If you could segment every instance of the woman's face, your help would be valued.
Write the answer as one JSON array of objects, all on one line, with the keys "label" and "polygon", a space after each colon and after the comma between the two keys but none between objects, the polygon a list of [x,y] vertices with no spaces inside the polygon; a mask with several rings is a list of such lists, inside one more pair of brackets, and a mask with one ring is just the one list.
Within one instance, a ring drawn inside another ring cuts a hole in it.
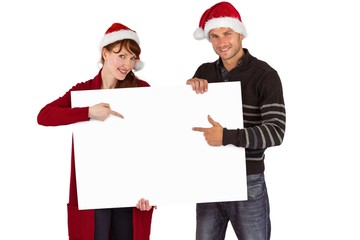
[{"label": "woman's face", "polygon": [[132,71],[135,66],[136,60],[136,55],[128,50],[123,46],[121,50],[120,48],[120,44],[119,44],[110,51],[106,50],[106,48],[103,48],[104,68],[106,68],[113,77],[119,80],[124,80],[127,74],[131,71]]}]

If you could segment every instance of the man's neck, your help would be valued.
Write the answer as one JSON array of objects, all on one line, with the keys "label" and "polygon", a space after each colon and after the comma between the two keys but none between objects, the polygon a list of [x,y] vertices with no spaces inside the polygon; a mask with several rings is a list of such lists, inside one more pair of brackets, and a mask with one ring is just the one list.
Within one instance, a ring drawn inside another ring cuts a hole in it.
[{"label": "man's neck", "polygon": [[223,65],[226,69],[229,72],[237,66],[241,59],[245,54],[244,50],[241,48],[237,54],[231,58],[227,60],[222,59]]}]

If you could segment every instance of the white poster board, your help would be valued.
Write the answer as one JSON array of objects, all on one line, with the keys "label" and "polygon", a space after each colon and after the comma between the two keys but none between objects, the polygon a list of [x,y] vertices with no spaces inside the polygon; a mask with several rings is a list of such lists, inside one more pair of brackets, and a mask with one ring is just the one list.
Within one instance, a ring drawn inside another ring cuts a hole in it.
[{"label": "white poster board", "polygon": [[245,156],[245,150],[232,145],[216,147],[209,146],[205,140],[203,133],[192,131],[192,127],[211,127],[207,119],[208,114],[223,126],[229,129],[235,129],[243,126],[241,92],[240,82],[209,83],[209,91],[204,94],[196,94],[189,85],[134,88],[92,90],[84,91],[75,91],[71,93],[73,107],[90,106],[102,102],[109,103],[112,109],[124,115],[124,119],[113,116],[104,121],[93,120],[74,124],[73,128],[75,149],[75,159],[79,209],[91,209],[134,206],[141,197],[148,198],[153,205],[180,203],[188,203],[243,200],[247,200]]}]

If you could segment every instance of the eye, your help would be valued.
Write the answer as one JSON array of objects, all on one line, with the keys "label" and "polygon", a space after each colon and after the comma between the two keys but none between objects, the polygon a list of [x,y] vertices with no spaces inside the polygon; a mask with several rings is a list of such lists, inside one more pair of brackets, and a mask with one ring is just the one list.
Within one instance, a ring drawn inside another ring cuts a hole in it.
[{"label": "eye", "polygon": [[125,54],[119,54],[119,56],[118,54],[119,58],[124,59],[126,58]]},{"label": "eye", "polygon": [[136,61],[136,56],[134,56],[132,57],[131,58],[132,61]]}]

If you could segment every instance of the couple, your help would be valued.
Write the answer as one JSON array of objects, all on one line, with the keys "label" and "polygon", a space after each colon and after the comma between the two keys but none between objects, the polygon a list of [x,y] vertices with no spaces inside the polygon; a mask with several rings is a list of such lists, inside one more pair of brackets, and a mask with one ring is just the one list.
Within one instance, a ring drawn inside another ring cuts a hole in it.
[{"label": "couple", "polygon": [[[242,47],[242,41],[247,35],[245,27],[237,10],[229,2],[219,2],[205,11],[201,17],[198,27],[194,33],[194,38],[198,40],[207,39],[212,45],[215,52],[219,57],[216,61],[200,65],[192,78],[185,83],[191,85],[194,91],[199,94],[205,93],[208,89],[208,83],[232,81],[241,81],[244,125],[236,129],[228,129],[208,116],[208,121],[212,124],[210,128],[194,127],[194,131],[202,132],[208,144],[212,146],[218,146],[231,144],[246,149],[246,163],[248,194],[248,201],[200,203],[196,205],[196,216],[197,220],[196,235],[196,240],[224,240],[228,222],[231,222],[238,239],[270,239],[270,227],[269,204],[264,175],[264,153],[266,148],[282,144],[285,131],[285,109],[281,81],[276,71],[265,62],[253,57],[248,50]],[[38,114],[38,124],[46,126],[57,126],[95,119],[103,121],[108,118],[110,114],[123,118],[122,114],[115,111],[106,103],[99,103],[95,105],[77,108],[71,108],[71,91],[82,90],[122,88],[131,87],[149,87],[148,82],[140,79],[133,72],[141,69],[143,65],[140,59],[141,50],[137,33],[124,25],[119,23],[114,23],[105,33],[100,42],[100,50],[102,67],[97,76],[90,80],[76,84],[61,97],[43,107]],[[91,240],[149,240],[150,236],[152,213],[156,206],[152,206],[147,199],[141,199],[137,202],[136,207],[88,210],[78,210],[74,153],[74,144],[72,146],[70,190],[68,208],[68,232],[70,240],[82,239]]]}]

